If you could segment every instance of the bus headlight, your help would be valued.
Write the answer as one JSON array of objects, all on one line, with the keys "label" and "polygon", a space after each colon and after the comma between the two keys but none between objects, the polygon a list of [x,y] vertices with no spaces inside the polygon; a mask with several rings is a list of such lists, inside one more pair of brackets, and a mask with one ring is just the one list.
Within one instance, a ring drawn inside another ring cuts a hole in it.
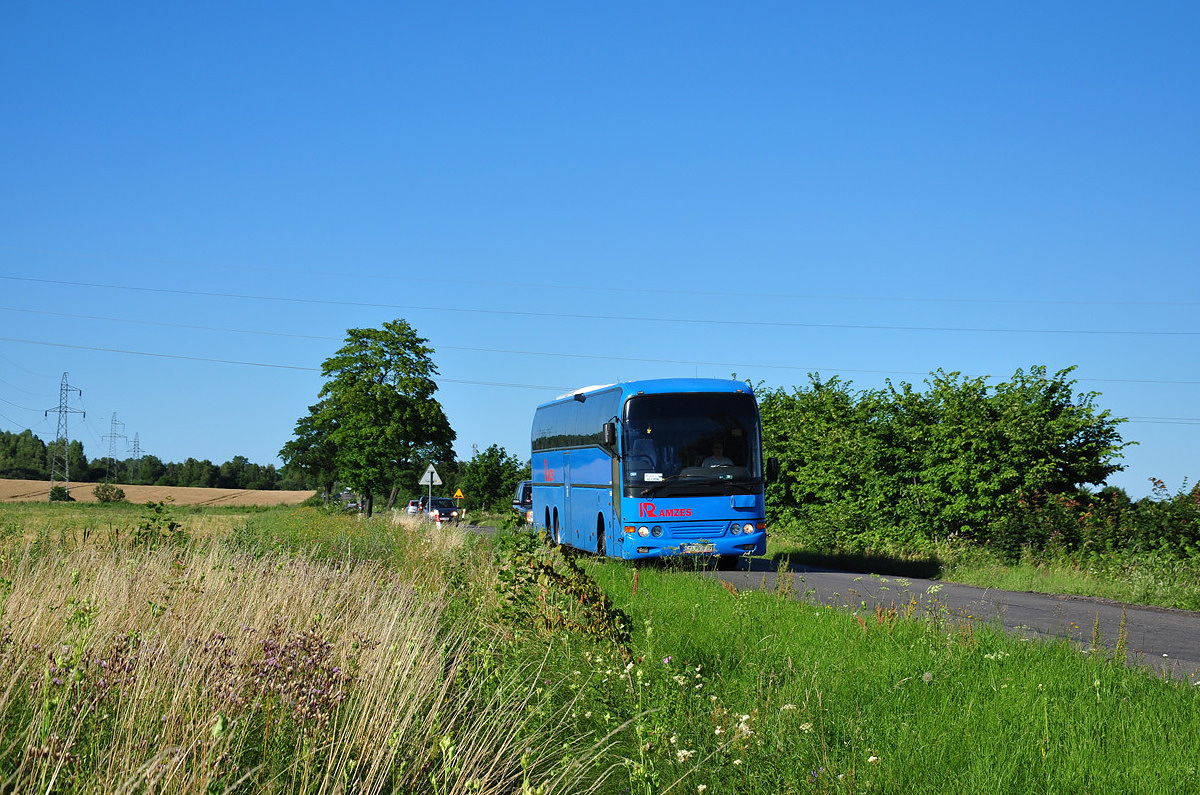
[{"label": "bus headlight", "polygon": [[742,528],[744,534],[751,534],[755,528],[753,524],[747,523]]},{"label": "bus headlight", "polygon": [[638,528],[638,535],[642,537],[648,537],[650,533],[650,529],[646,526],[642,526]]},{"label": "bus headlight", "polygon": [[735,523],[730,528],[732,534],[735,535],[741,534],[742,530],[741,526]]},{"label": "bus headlight", "polygon": [[651,534],[657,538],[663,536],[663,530],[661,526],[655,526],[651,527]]}]

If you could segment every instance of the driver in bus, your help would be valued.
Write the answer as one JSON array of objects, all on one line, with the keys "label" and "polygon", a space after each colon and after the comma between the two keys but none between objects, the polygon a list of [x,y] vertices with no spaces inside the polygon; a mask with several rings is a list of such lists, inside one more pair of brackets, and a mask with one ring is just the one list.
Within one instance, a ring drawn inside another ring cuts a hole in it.
[{"label": "driver in bus", "polygon": [[711,467],[732,466],[733,462],[723,454],[723,443],[719,440],[714,440],[712,450],[712,455],[708,456],[702,461],[701,466],[706,468]]}]

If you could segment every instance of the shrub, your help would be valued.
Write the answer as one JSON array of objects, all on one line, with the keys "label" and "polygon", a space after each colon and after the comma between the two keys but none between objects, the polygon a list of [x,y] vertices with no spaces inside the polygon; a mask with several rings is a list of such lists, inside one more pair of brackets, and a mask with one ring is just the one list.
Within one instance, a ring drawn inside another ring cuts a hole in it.
[{"label": "shrub", "polygon": [[62,485],[56,485],[51,488],[49,494],[49,502],[68,502],[75,501],[73,497],[71,497],[67,487]]},{"label": "shrub", "polygon": [[123,502],[126,496],[123,490],[119,487],[110,483],[103,483],[95,485],[93,493],[99,503],[108,503]]},{"label": "shrub", "polygon": [[175,518],[166,501],[146,503],[148,511],[133,536],[133,545],[153,548],[166,544],[178,546],[186,544],[189,539],[181,524]]}]

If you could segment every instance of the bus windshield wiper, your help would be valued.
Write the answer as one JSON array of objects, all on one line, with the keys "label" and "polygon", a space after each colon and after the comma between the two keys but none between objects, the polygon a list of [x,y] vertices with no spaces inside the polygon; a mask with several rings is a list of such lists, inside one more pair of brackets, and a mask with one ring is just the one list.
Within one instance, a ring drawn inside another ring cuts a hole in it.
[{"label": "bus windshield wiper", "polygon": [[678,485],[677,481],[681,477],[677,475],[671,475],[663,479],[663,481],[655,485],[646,487],[641,493],[642,498],[652,496],[658,493],[662,490],[670,486]]},{"label": "bus windshield wiper", "polygon": [[678,475],[666,477],[663,482],[647,487],[641,491],[640,496],[651,497],[670,487],[676,488],[682,493],[694,494],[698,496],[711,496],[730,495],[736,493],[756,493],[758,487],[762,484],[761,480],[751,478],[727,479]]}]

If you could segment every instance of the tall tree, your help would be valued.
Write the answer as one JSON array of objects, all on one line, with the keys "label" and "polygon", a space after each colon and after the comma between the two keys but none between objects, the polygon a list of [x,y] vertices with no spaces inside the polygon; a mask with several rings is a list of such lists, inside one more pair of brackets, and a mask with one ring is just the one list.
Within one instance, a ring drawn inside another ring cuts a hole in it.
[{"label": "tall tree", "polygon": [[375,496],[390,492],[390,503],[403,477],[411,475],[421,461],[446,461],[452,458],[451,444],[456,437],[439,402],[435,399],[437,370],[431,358],[433,351],[406,321],[397,318],[378,329],[349,329],[344,346],[322,364],[322,372],[327,380],[320,393],[331,419],[330,439],[337,448],[336,459],[341,480],[362,495],[368,515],[372,513]]},{"label": "tall tree", "polygon": [[166,470],[166,466],[159,457],[152,454],[144,454],[136,465],[137,477],[136,482],[140,484],[152,485],[165,475]]},{"label": "tall tree", "polygon": [[320,486],[323,499],[327,504],[337,479],[337,447],[332,438],[332,432],[336,426],[336,419],[324,400],[309,407],[309,413],[297,421],[295,427],[295,438],[287,442],[280,451],[280,457],[285,463],[285,470],[301,472]]}]

